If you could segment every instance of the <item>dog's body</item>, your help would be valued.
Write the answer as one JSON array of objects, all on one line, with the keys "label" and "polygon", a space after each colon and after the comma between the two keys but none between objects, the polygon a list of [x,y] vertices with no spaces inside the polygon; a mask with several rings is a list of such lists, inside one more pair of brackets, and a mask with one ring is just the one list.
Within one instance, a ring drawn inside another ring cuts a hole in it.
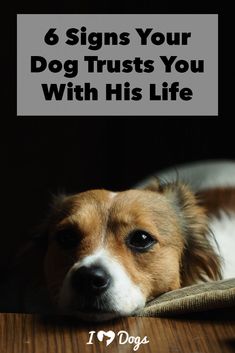
[{"label": "dog's body", "polygon": [[[47,309],[52,306],[67,314],[71,314],[85,319],[104,320],[118,316],[131,315],[143,307],[147,301],[165,292],[202,281],[224,278],[235,277],[235,262],[233,253],[235,249],[235,162],[221,163],[217,170],[215,182],[212,182],[214,175],[205,174],[206,167],[197,166],[201,170],[200,179],[210,180],[210,184],[195,187],[195,181],[199,181],[196,170],[189,166],[184,172],[179,167],[177,181],[172,181],[172,172],[167,172],[161,176],[170,181],[162,183],[148,180],[136,189],[120,192],[112,192],[104,190],[94,190],[70,196],[61,196],[56,198],[51,211],[43,227],[39,239],[45,241],[46,247],[38,250],[37,256],[31,253],[34,259],[38,259],[36,271],[41,273],[43,292]],[[32,289],[25,302],[31,303]],[[214,174],[215,169],[207,164],[209,170]],[[191,179],[185,178],[185,171],[191,175]],[[181,180],[185,179],[189,187]],[[32,266],[32,277],[35,271]],[[35,309],[34,305],[30,310]]]}]

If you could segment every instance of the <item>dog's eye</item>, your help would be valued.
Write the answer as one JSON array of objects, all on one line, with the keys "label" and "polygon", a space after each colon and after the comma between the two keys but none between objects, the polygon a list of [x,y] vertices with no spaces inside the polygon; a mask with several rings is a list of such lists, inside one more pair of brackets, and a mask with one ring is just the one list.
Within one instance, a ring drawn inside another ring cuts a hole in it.
[{"label": "dog's eye", "polygon": [[78,233],[75,229],[69,228],[67,229],[59,230],[56,234],[55,236],[57,241],[62,248],[67,249],[71,249],[77,246],[80,240],[79,234]]},{"label": "dog's eye", "polygon": [[127,246],[132,249],[136,251],[142,252],[146,251],[152,246],[153,246],[156,241],[150,234],[145,231],[140,230],[136,230],[129,234],[126,240]]}]

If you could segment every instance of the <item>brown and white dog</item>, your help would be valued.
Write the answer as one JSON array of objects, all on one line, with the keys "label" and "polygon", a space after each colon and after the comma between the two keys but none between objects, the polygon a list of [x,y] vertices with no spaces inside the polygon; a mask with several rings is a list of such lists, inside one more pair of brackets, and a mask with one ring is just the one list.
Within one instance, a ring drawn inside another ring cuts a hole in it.
[{"label": "brown and white dog", "polygon": [[43,227],[42,237],[46,239],[46,249],[40,267],[43,263],[46,286],[53,305],[64,313],[74,315],[87,320],[106,320],[114,317],[131,315],[143,307],[147,301],[166,292],[202,281],[214,280],[235,276],[235,162],[208,163],[204,164],[196,164],[177,169],[177,181],[174,180],[176,175],[174,170],[162,172],[159,176],[168,182],[151,181],[151,177],[136,188],[127,191],[115,192],[104,190],[92,190],[73,195],[56,197],[52,206],[51,211]]}]

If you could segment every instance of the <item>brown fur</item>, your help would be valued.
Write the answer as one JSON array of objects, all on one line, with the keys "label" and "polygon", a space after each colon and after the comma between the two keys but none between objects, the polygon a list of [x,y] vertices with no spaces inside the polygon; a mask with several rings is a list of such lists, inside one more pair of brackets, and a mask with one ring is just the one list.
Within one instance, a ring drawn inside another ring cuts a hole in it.
[{"label": "brown fur", "polygon": [[174,183],[160,185],[158,181],[157,185],[158,189],[165,194],[174,206],[179,218],[181,224],[181,228],[183,232],[184,244],[184,249],[181,261],[181,286],[191,285],[199,281],[204,281],[208,279],[216,280],[221,278],[221,262],[219,256],[215,254],[214,250],[211,244],[213,241],[213,237],[208,227],[208,219],[206,215],[206,209],[200,205],[198,200],[186,185],[178,182]]},{"label": "brown fur", "polygon": [[207,190],[203,190],[199,192],[197,196],[200,204],[205,208],[208,215],[215,215],[219,217],[220,215],[221,210],[225,211],[226,212],[231,212],[231,211],[235,212],[235,187],[218,187],[216,188],[212,188]]}]

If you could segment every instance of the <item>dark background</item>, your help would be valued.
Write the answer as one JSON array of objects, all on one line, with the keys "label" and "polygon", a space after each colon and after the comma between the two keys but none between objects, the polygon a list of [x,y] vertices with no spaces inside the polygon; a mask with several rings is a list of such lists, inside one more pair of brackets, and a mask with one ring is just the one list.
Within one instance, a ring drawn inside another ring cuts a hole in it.
[{"label": "dark background", "polygon": [[[144,1],[144,4],[99,1],[82,3],[78,1],[56,2],[57,1],[44,2],[21,1],[20,6],[12,5],[6,12],[6,30],[3,37],[2,68],[1,74],[4,91],[2,95],[1,145],[2,207],[1,264],[6,263],[17,247],[28,237],[33,226],[39,223],[46,213],[51,194],[59,191],[76,192],[92,188],[104,188],[119,190],[127,188],[147,175],[162,168],[190,161],[222,158],[235,160],[233,116],[233,98],[232,67],[230,59],[231,51],[231,43],[230,20],[228,14],[219,11],[215,2],[209,7],[203,3],[183,2],[165,3]],[[219,107],[220,117],[95,117],[16,117],[15,95],[16,87],[16,13],[220,13],[220,52],[219,56],[220,66],[219,84],[220,94]]]}]

